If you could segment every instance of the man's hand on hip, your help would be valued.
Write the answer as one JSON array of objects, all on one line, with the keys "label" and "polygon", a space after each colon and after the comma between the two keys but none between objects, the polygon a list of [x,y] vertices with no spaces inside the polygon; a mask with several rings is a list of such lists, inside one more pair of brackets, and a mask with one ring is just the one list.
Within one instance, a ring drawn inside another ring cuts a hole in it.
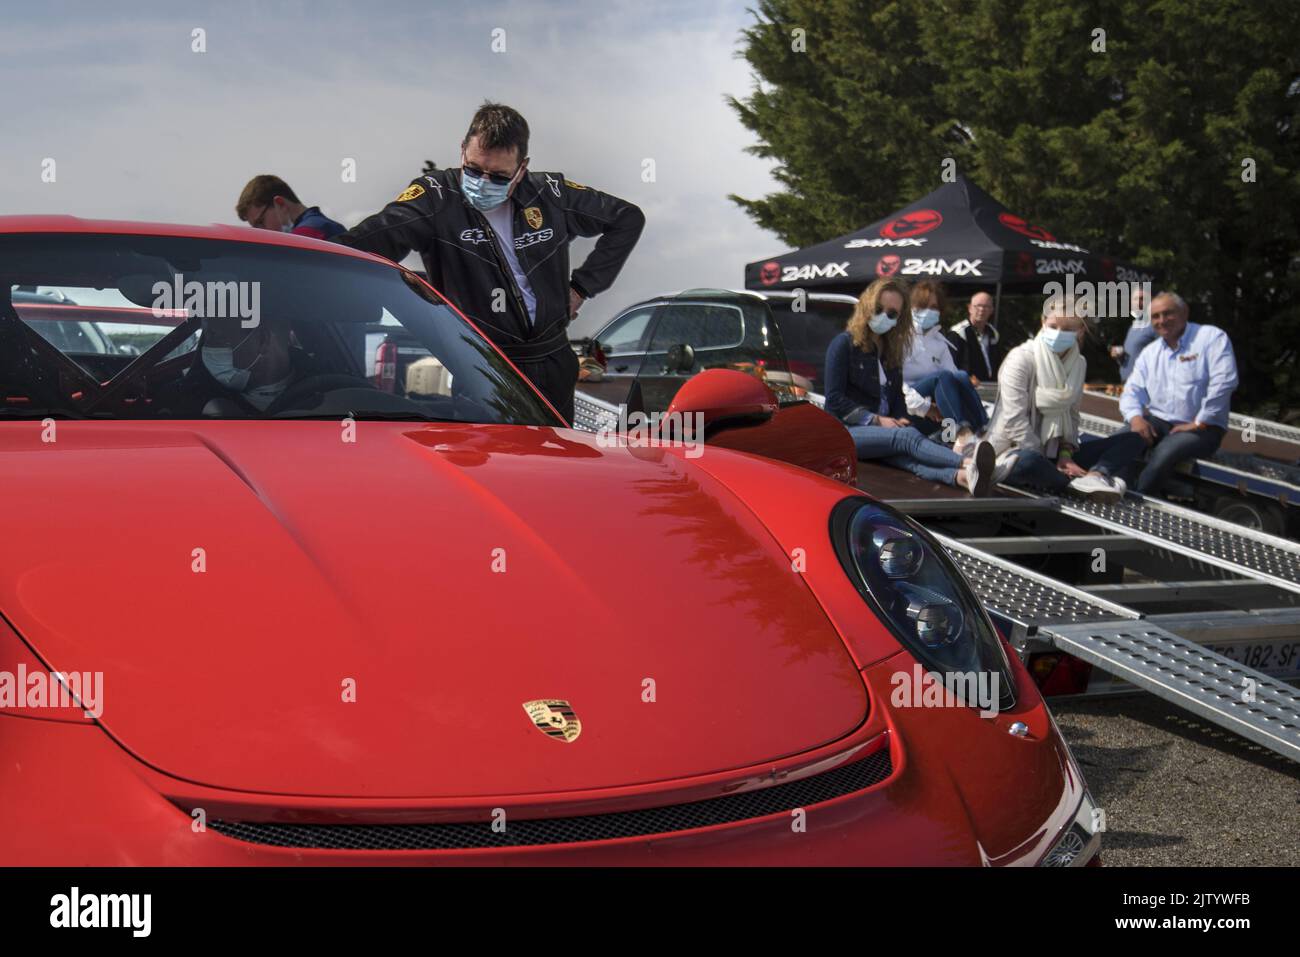
[{"label": "man's hand on hip", "polygon": [[576,317],[584,301],[583,296],[570,287],[569,314],[571,319]]}]

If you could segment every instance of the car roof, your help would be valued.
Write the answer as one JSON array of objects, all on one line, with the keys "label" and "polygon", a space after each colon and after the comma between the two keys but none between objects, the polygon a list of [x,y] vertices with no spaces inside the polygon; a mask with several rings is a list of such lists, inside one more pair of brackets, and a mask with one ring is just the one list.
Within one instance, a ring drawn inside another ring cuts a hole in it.
[{"label": "car roof", "polygon": [[[857,304],[858,298],[850,295],[841,293],[811,292],[804,290],[804,294],[808,299],[818,301],[830,301]],[[794,299],[798,293],[794,290],[775,290],[769,291],[747,290],[745,291],[766,299],[778,298],[783,299]]]},{"label": "car roof", "polygon": [[[693,288],[658,295],[632,304],[619,311],[619,315],[638,307],[685,297],[730,299],[739,296],[753,297],[764,301],[775,298],[790,299],[796,296],[796,291],[767,291],[717,288]],[[806,298],[816,301],[831,301],[853,304],[857,303],[857,298],[844,293],[805,292]]]},{"label": "car roof", "polygon": [[329,241],[275,231],[223,224],[201,225],[88,219],[67,215],[15,215],[0,217],[0,235],[31,234],[136,235],[207,239],[307,249],[328,252],[393,265],[389,260]]}]

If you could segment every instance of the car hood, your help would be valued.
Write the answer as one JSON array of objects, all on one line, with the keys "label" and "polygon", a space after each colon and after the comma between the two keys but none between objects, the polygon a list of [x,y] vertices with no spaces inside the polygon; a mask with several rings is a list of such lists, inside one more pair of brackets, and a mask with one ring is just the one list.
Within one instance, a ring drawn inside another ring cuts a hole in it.
[{"label": "car hood", "polygon": [[[101,725],[138,759],[181,779],[222,788],[300,795],[379,797],[466,797],[584,790],[674,779],[759,764],[834,741],[862,723],[868,706],[864,686],[838,634],[782,550],[748,507],[675,450],[602,448],[592,435],[545,427],[356,423],[354,433],[335,422],[59,423],[56,442],[43,441],[38,422],[0,425],[0,541],[0,610],[53,670],[103,673]],[[568,701],[582,728],[572,742],[543,733],[530,719],[525,702]]]}]

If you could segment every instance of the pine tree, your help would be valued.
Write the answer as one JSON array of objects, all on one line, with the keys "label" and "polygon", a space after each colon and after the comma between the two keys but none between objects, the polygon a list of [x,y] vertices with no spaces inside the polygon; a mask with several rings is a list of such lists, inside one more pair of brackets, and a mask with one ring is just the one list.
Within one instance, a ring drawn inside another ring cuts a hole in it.
[{"label": "pine tree", "polygon": [[872,222],[938,186],[946,159],[1020,214],[1082,244],[1161,270],[1193,307],[1193,320],[1220,325],[1234,340],[1242,380],[1233,408],[1300,418],[1300,369],[1296,345],[1300,327],[1300,164],[1296,114],[1300,96],[1300,18],[1285,0],[1118,0],[1061,4],[1059,0],[941,0],[937,2],[870,0],[761,0],[739,50],[756,75],[752,93],[731,103],[759,141],[751,152],[776,161],[780,191],[759,199],[732,197],[762,226],[793,247],[822,241]]}]

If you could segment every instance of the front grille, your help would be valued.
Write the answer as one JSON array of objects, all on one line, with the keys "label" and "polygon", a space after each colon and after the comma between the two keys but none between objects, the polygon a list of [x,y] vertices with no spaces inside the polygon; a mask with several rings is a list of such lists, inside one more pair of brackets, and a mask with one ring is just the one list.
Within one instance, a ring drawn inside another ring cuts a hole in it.
[{"label": "front grille", "polygon": [[651,809],[563,818],[507,820],[504,832],[493,831],[489,822],[385,825],[323,825],[211,820],[208,825],[222,835],[251,843],[281,847],[344,850],[441,850],[551,845],[663,834],[737,822],[803,808],[871,787],[887,779],[893,770],[888,745],[866,758],[805,779],[723,797]]}]

